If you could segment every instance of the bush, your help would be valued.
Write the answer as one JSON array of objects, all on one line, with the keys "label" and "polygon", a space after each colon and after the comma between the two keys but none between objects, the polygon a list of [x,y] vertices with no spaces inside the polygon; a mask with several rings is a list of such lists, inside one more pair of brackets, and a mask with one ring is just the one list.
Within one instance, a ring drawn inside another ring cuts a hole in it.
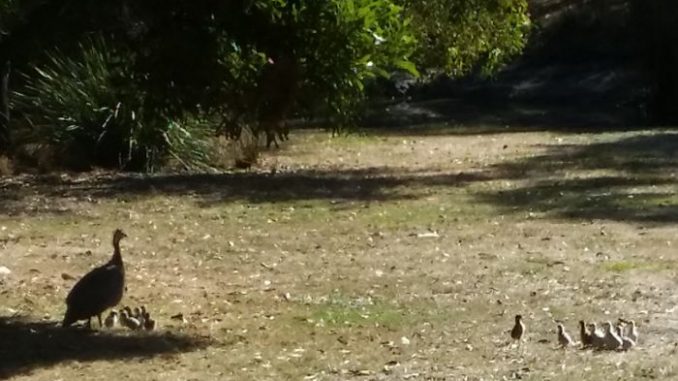
[{"label": "bush", "polygon": [[22,74],[25,85],[20,92],[15,93],[16,107],[29,122],[31,128],[25,136],[24,143],[45,145],[52,148],[56,159],[70,169],[85,170],[93,166],[131,170],[155,170],[171,156],[187,167],[205,165],[208,157],[207,131],[203,123],[171,121],[157,113],[146,113],[144,108],[145,94],[140,90],[130,69],[131,56],[112,49],[102,38],[88,40],[81,44],[79,54],[66,55],[57,50],[49,53],[45,64],[33,66],[32,73]]}]

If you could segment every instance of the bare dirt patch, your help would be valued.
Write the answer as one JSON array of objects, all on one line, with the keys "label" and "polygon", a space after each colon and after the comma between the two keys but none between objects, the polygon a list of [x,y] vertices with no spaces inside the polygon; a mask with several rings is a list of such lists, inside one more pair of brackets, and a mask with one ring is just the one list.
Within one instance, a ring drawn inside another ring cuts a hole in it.
[{"label": "bare dirt patch", "polygon": [[[259,170],[211,175],[163,175],[147,176],[103,174],[5,178],[0,184],[0,264],[12,272],[0,276],[0,333],[0,376],[39,380],[68,379],[305,379],[309,380],[384,379],[448,380],[529,379],[539,380],[676,379],[674,360],[678,338],[675,289],[678,257],[675,251],[676,170],[675,135],[668,131],[591,134],[482,132],[437,129],[394,133],[379,131],[337,138],[315,131],[297,133],[289,147],[265,158]],[[157,317],[162,328],[151,335],[114,330],[90,334],[64,333],[53,326],[63,317],[65,295],[75,281],[64,275],[79,276],[110,256],[110,233],[119,226],[130,236],[122,245],[130,285],[122,304],[145,304]],[[573,335],[578,319],[601,320],[636,319],[643,335],[639,347],[628,354],[556,350],[555,320],[563,321]],[[509,345],[508,331],[516,312],[525,315],[529,340],[520,350]],[[169,318],[182,313],[186,322]]]}]

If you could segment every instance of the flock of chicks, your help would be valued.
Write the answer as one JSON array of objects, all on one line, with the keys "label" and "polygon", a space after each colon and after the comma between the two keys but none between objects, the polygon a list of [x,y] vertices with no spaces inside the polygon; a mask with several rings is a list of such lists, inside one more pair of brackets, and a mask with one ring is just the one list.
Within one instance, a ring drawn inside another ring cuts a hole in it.
[{"label": "flock of chicks", "polygon": [[[626,351],[632,349],[638,341],[638,330],[634,321],[627,321],[619,318],[619,322],[615,327],[609,320],[603,324],[604,330],[601,332],[598,328],[596,323],[591,323],[587,326],[584,321],[579,321],[581,346],[585,349],[604,350],[617,350]],[[565,348],[577,345],[566,331],[563,323],[558,323],[557,328],[558,345]],[[516,315],[514,326],[511,331],[511,337],[515,340],[522,340],[525,334],[526,328],[521,315]]]},{"label": "flock of chicks", "polygon": [[104,322],[104,323],[107,328],[113,328],[117,325],[133,330],[145,330],[150,331],[156,329],[156,321],[150,317],[150,313],[146,310],[145,306],[136,307],[132,310],[131,308],[126,306],[118,311],[112,309]]},{"label": "flock of chicks", "polygon": [[[98,317],[101,326],[101,314],[108,309],[114,307],[121,301],[125,288],[125,271],[119,244],[126,235],[121,229],[115,229],[113,236],[113,255],[107,263],[92,270],[76,283],[66,299],[67,309],[62,324],[65,328],[79,320],[87,320],[87,326],[91,328],[91,317]],[[637,327],[633,321],[625,321],[620,319],[619,323],[615,328],[610,321],[604,323],[604,331],[599,331],[596,324],[592,323],[587,327],[584,321],[579,321],[581,344],[583,348],[591,348],[595,350],[629,350],[635,346],[638,339]],[[133,309],[125,307],[119,311],[112,310],[105,320],[105,326],[112,329],[116,324],[134,330],[152,330],[156,329],[156,324],[145,307],[141,306]],[[526,328],[521,315],[516,315],[514,327],[511,331],[511,337],[515,340],[522,341]],[[576,345],[565,329],[564,324],[558,323],[557,328],[559,345],[563,347],[570,347]],[[624,328],[627,323],[628,329]]]}]

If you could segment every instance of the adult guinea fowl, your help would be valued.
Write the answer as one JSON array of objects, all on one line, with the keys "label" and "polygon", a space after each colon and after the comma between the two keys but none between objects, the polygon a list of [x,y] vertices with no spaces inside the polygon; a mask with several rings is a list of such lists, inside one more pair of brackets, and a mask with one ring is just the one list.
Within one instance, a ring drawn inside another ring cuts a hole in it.
[{"label": "adult guinea fowl", "polygon": [[123,296],[125,284],[125,273],[119,243],[126,235],[122,230],[116,229],[113,234],[113,242],[114,252],[112,258],[105,264],[92,270],[77,282],[66,298],[67,310],[63,320],[62,326],[67,327],[79,320],[88,320],[87,326],[91,329],[91,317],[97,316],[101,327],[101,315],[105,310],[118,304]]}]

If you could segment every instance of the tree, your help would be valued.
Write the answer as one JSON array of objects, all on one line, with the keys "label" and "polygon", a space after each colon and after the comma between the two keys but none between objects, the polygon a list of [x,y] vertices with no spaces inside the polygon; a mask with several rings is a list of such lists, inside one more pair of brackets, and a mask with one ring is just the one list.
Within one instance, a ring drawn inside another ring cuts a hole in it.
[{"label": "tree", "polygon": [[631,17],[636,26],[637,45],[640,49],[643,65],[651,84],[651,95],[649,107],[650,116],[657,122],[664,123],[678,122],[678,2],[667,0],[648,1],[634,0],[632,9]]},{"label": "tree", "polygon": [[177,0],[70,2],[55,0],[14,0],[13,22],[7,24],[7,34],[0,42],[0,50],[23,74],[17,84],[17,111],[42,131],[28,135],[34,138],[53,137],[45,143],[75,152],[84,147],[102,147],[74,161],[130,169],[153,169],[170,156],[189,163],[206,144],[186,145],[187,141],[204,137],[204,126],[211,123],[228,136],[237,136],[243,127],[270,134],[289,113],[324,113],[340,124],[347,121],[365,96],[365,85],[379,77],[387,77],[395,71],[422,72],[443,72],[458,75],[477,67],[492,71],[523,46],[526,20],[524,0],[446,0],[426,1],[380,0],[206,0],[196,3]]},{"label": "tree", "polygon": [[443,73],[454,76],[461,76],[474,69],[479,69],[484,75],[494,72],[509,60],[522,51],[525,46],[531,23],[528,13],[527,0],[399,0],[411,18],[411,25],[418,43],[413,59],[418,67],[433,74]]}]

